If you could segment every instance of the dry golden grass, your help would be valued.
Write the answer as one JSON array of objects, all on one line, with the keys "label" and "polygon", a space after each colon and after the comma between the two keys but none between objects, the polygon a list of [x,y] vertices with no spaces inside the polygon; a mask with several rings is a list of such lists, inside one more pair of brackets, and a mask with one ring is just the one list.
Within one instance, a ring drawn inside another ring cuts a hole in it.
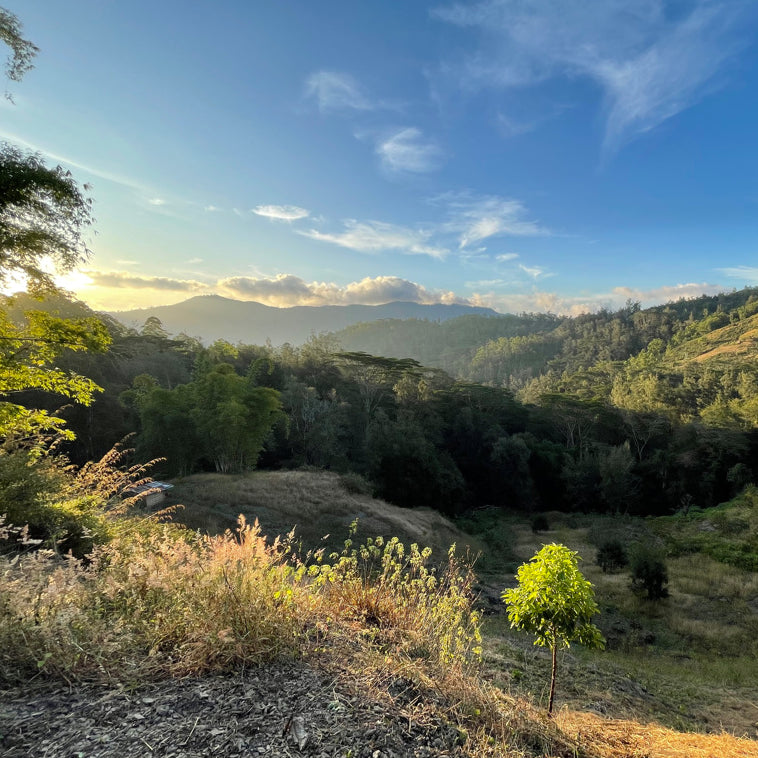
[{"label": "dry golden grass", "polygon": [[581,744],[603,758],[758,758],[758,743],[748,739],[741,739],[729,734],[707,735],[682,733],[653,724],[642,724],[635,721],[604,719],[593,714],[564,710],[557,715],[556,723],[566,733],[572,736]]},{"label": "dry golden grass", "polygon": [[704,362],[712,358],[722,355],[737,355],[751,352],[751,348],[755,347],[754,341],[742,341],[732,344],[719,346],[705,353],[701,354],[692,359],[695,362]]},{"label": "dry golden grass", "polygon": [[711,557],[700,554],[691,554],[669,560],[677,591],[701,597],[712,598],[725,598],[729,600],[747,600],[758,597],[758,572],[748,572],[715,560]]},{"label": "dry golden grass", "polygon": [[[740,733],[753,727],[758,711],[745,697],[758,675],[758,664],[743,661],[744,689],[734,689],[735,662],[717,655],[684,657],[677,647],[656,653],[614,651],[593,659],[573,649],[559,678],[559,698],[565,681],[567,707],[552,721],[529,700],[495,687],[489,675],[464,663],[465,650],[476,644],[476,618],[467,615],[468,584],[426,583],[429,575],[413,568],[413,551],[401,577],[395,570],[399,556],[393,552],[384,569],[382,542],[369,567],[347,561],[337,573],[316,562],[312,572],[303,571],[283,545],[273,545],[254,528],[235,536],[183,536],[169,529],[119,539],[97,553],[91,566],[38,556],[0,565],[0,672],[9,679],[47,674],[80,679],[109,677],[137,682],[158,675],[184,675],[263,662],[284,655],[314,655],[356,689],[399,709],[410,721],[443,720],[461,731],[460,755],[472,758],[591,758],[758,757],[758,743],[724,734],[687,734],[631,719],[658,719],[657,711],[638,709],[630,694],[613,690],[617,683],[642,682],[674,710],[682,703],[688,711],[686,726],[715,730],[725,723]],[[176,487],[192,518],[228,519],[236,504],[249,516],[269,517],[280,531],[296,525],[317,545],[324,531],[335,529],[341,541],[353,519],[383,535],[400,534],[406,542],[436,542],[438,558],[452,541],[463,542],[462,534],[436,512],[404,510],[345,490],[337,475],[324,472],[281,472],[238,477],[205,475],[180,481]],[[659,604],[642,603],[629,592],[628,574],[604,574],[594,563],[595,548],[587,528],[577,528],[570,518],[553,514],[550,531],[535,535],[527,525],[513,527],[514,553],[525,561],[545,542],[561,542],[583,554],[582,570],[608,604],[655,622],[700,646],[741,645],[747,628],[730,622],[758,594],[758,577],[698,555],[670,559],[671,598]],[[608,719],[575,710],[597,700],[619,719]],[[412,682],[414,697],[398,700],[393,682]],[[533,666],[539,679],[541,662],[525,656],[519,667]]]},{"label": "dry golden grass", "polygon": [[[444,556],[451,544],[456,543],[459,554],[478,553],[481,549],[477,540],[464,533],[438,512],[427,508],[415,509],[401,508],[366,495],[349,493],[338,474],[322,471],[283,471],[279,472],[255,472],[243,475],[199,474],[177,480],[169,502],[181,503],[185,509],[175,517],[190,528],[216,534],[234,526],[238,514],[242,513],[251,522],[257,519],[265,533],[272,536],[287,533],[295,527],[296,537],[308,549],[327,545],[328,549],[339,549],[353,520],[358,520],[358,539],[379,535],[387,539],[395,536],[405,543],[417,543],[431,547],[435,556]],[[331,537],[325,542],[321,539],[327,534]]]},{"label": "dry golden grass", "polygon": [[23,679],[30,671],[73,678],[108,676],[188,675],[263,662],[309,649],[311,641],[346,628],[384,647],[447,664],[478,656],[479,616],[472,608],[472,573],[450,553],[441,568],[429,567],[430,551],[379,538],[354,547],[347,541],[342,553],[326,560],[318,553],[305,564],[292,551],[290,539],[268,541],[257,526],[240,519],[239,530],[214,537],[182,532],[166,527],[120,534],[112,543],[94,550],[88,565],[43,551],[11,560],[0,558],[0,679]]}]

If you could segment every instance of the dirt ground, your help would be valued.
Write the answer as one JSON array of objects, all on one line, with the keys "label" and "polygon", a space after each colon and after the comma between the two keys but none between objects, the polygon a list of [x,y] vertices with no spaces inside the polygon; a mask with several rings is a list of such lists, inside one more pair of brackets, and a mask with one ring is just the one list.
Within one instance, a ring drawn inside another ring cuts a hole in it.
[{"label": "dirt ground", "polygon": [[203,756],[312,756],[320,758],[391,758],[445,756],[456,755],[457,729],[443,723],[414,723],[398,707],[406,696],[402,679],[394,684],[395,704],[390,708],[341,686],[339,682],[301,662],[288,662],[231,674],[151,683],[132,690],[122,686],[38,684],[18,690],[0,692],[0,754],[7,758],[125,758],[155,756],[170,758],[193,758]]}]

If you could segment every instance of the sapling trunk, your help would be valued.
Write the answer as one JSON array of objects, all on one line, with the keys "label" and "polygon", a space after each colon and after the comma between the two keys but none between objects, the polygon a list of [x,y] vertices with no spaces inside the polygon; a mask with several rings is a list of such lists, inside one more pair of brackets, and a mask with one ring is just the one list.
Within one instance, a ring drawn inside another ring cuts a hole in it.
[{"label": "sapling trunk", "polygon": [[555,689],[557,665],[557,643],[555,640],[551,646],[552,654],[552,660],[551,679],[548,709],[548,715],[552,716]]}]

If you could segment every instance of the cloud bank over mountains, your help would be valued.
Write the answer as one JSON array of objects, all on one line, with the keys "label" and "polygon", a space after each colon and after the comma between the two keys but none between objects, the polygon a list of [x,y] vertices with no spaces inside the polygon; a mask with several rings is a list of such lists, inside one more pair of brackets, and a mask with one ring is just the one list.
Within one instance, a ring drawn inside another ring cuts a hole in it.
[{"label": "cloud bank over mountains", "polygon": [[534,282],[528,291],[499,292],[497,286],[504,282],[497,280],[470,283],[475,290],[467,297],[455,292],[430,288],[416,282],[396,276],[367,277],[344,285],[323,281],[307,281],[293,274],[280,274],[272,277],[236,276],[205,282],[192,279],[140,276],[127,272],[103,272],[91,270],[84,273],[87,281],[79,285],[80,295],[96,308],[104,310],[126,310],[153,304],[157,293],[162,295],[161,301],[167,304],[179,302],[195,295],[211,294],[278,307],[366,304],[377,305],[399,301],[423,304],[455,304],[486,307],[504,313],[548,311],[559,314],[576,315],[604,308],[615,309],[622,307],[628,300],[639,301],[644,306],[722,292],[723,286],[706,282],[681,284],[648,290],[624,286],[613,287],[609,292],[568,297],[557,292],[536,287],[538,276],[528,271]]}]

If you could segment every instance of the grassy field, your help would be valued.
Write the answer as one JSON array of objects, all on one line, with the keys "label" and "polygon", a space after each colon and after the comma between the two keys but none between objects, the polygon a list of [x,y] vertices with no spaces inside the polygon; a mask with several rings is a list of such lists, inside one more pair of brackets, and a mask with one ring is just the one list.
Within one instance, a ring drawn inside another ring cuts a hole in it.
[{"label": "grassy field", "polygon": [[[125,678],[134,686],[147,679],[233,669],[294,655],[316,659],[348,681],[367,682],[390,704],[395,703],[391,682],[410,682],[419,694],[406,717],[411,720],[430,714],[458,730],[462,754],[471,757],[708,758],[757,756],[758,686],[758,574],[743,568],[756,523],[755,492],[719,509],[654,520],[549,514],[537,533],[533,521],[487,509],[455,525],[434,511],[400,509],[369,497],[362,481],[326,472],[298,471],[231,476],[201,475],[178,481],[167,504],[185,503],[173,516],[197,532],[142,521],[122,531],[87,564],[41,553],[18,560],[0,557],[0,676],[10,682],[47,676],[68,682]],[[543,709],[549,677],[549,655],[509,628],[498,593],[513,581],[513,569],[550,541],[566,544],[584,557],[580,568],[595,586],[601,613],[597,621],[609,643],[605,653],[573,647],[560,656],[556,719],[548,719]],[[611,536],[626,544],[639,540],[668,550],[669,596],[652,602],[631,591],[628,570],[605,574],[595,562],[596,547]],[[451,543],[484,553],[478,563],[480,604],[485,613],[482,665],[470,667],[480,645],[479,614],[470,611],[470,573],[445,560]],[[324,545],[343,550],[342,557],[304,566],[287,546],[272,538],[295,527],[302,554]],[[392,541],[363,541],[376,534],[433,547],[441,572],[427,568],[426,554]],[[232,532],[239,514],[262,523]],[[360,531],[346,547],[343,540],[357,517]],[[730,550],[721,551],[720,532],[730,539]],[[686,542],[686,531],[705,539]]]},{"label": "grassy field", "polygon": [[[485,603],[485,665],[493,682],[515,695],[544,700],[549,680],[549,657],[525,635],[511,631],[497,597],[503,586],[512,585],[514,569],[545,543],[559,542],[579,552],[582,572],[595,586],[601,614],[597,621],[609,644],[604,652],[590,652],[575,646],[561,655],[557,700],[559,707],[588,711],[614,718],[653,721],[681,730],[721,732],[758,738],[758,574],[712,556],[746,555],[742,546],[758,520],[758,507],[749,497],[711,512],[695,512],[686,517],[650,520],[546,513],[549,530],[535,533],[528,519],[489,510],[454,524],[432,510],[405,510],[374,499],[360,490],[360,484],[329,472],[289,472],[261,472],[242,477],[201,474],[178,481],[171,497],[186,506],[178,518],[193,528],[218,532],[234,525],[237,513],[260,520],[264,532],[277,535],[294,527],[305,548],[318,547],[327,533],[329,549],[340,547],[350,523],[358,517],[359,536],[396,535],[403,541],[431,545],[435,555],[444,556],[451,542],[480,555],[476,566]],[[625,544],[658,542],[668,553],[668,597],[653,602],[631,591],[629,570],[605,574],[595,561],[598,545],[612,537]]]},{"label": "grassy field", "polygon": [[459,554],[482,552],[481,541],[465,533],[437,512],[430,509],[404,509],[370,497],[368,484],[356,477],[343,476],[323,471],[288,471],[284,472],[256,472],[245,475],[200,474],[177,480],[166,505],[183,504],[183,509],[176,514],[175,519],[191,528],[214,534],[234,528],[240,513],[251,523],[258,518],[263,532],[271,536],[286,534],[295,528],[295,539],[301,543],[304,551],[325,547],[329,550],[341,550],[353,521],[357,520],[356,540],[379,536],[389,538],[395,536],[407,544],[415,543],[431,547],[435,555],[444,557],[451,544],[456,543]]},{"label": "grassy field", "polygon": [[[563,543],[584,557],[579,568],[594,585],[601,613],[597,621],[609,644],[602,653],[573,647],[562,655],[558,702],[569,708],[587,710],[613,717],[656,721],[677,729],[716,732],[725,731],[756,738],[758,733],[758,573],[731,566],[698,552],[668,558],[668,597],[653,601],[631,591],[629,570],[605,574],[595,562],[597,544],[608,535],[626,542],[660,540],[665,546],[667,532],[680,539],[680,526],[671,519],[664,521],[548,514],[549,530],[535,534],[527,523],[512,524],[512,549],[519,560],[528,560],[543,543]],[[495,615],[485,625],[487,663],[496,673],[495,680],[509,691],[543,698],[549,679],[548,654],[532,647],[524,636],[511,631],[503,615]]]}]

